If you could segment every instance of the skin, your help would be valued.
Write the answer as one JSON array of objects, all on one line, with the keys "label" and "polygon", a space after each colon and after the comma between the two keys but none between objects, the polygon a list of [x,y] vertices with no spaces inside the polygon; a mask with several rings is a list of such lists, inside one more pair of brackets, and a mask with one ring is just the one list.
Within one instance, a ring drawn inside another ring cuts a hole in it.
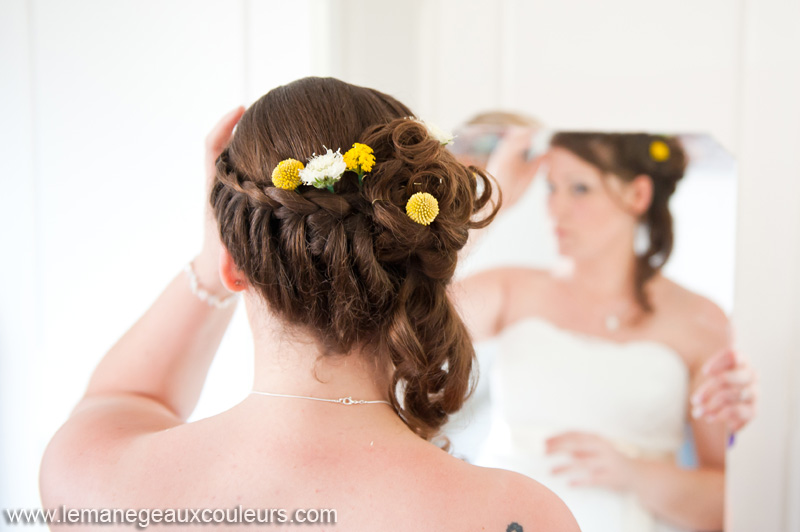
[{"label": "skin", "polygon": [[[500,268],[479,273],[452,285],[451,292],[476,342],[493,337],[523,317],[541,317],[561,328],[621,342],[636,340],[655,340],[675,349],[690,372],[690,400],[686,409],[694,432],[699,468],[685,471],[672,464],[627,457],[597,434],[572,432],[555,435],[546,442],[548,453],[564,453],[573,459],[553,473],[569,475],[574,485],[592,485],[636,493],[645,506],[664,519],[687,529],[712,530],[723,529],[725,448],[728,430],[738,430],[753,417],[756,392],[755,375],[741,356],[731,348],[730,325],[723,311],[709,300],[687,290],[658,273],[645,287],[655,312],[644,316],[635,302],[633,279],[635,264],[633,242],[637,221],[648,208],[652,198],[652,182],[644,174],[627,183],[615,176],[603,176],[600,170],[563,148],[551,148],[542,160],[525,162],[522,156],[530,141],[530,132],[513,128],[492,156],[488,169],[504,191],[503,203],[507,209],[522,195],[517,192],[507,195],[505,190],[524,191],[543,162],[548,168],[548,212],[554,223],[560,255],[571,258],[575,268],[569,276],[558,276],[546,271],[524,268]],[[622,326],[615,333],[606,330],[604,317],[610,313],[620,313]],[[692,416],[693,405],[699,405],[698,417]],[[742,389],[750,396],[742,401]]]},{"label": "skin", "polygon": [[[513,472],[471,466],[416,436],[387,404],[345,405],[306,400],[250,395],[234,407],[213,417],[188,423],[214,355],[236,307],[212,308],[191,293],[185,274],[181,272],[130,330],[111,349],[96,368],[83,398],[48,445],[39,471],[43,508],[217,508],[325,508],[337,510],[337,525],[303,525],[303,530],[408,530],[579,531],[574,517],[559,498],[539,483]],[[318,359],[319,351],[299,328],[283,335],[283,325],[265,308],[218,240],[215,219],[207,209],[204,245],[194,262],[200,284],[215,295],[241,291],[253,334],[255,367],[254,390],[328,398],[385,399],[387,373],[378,371],[368,356],[355,350],[346,357]],[[223,117],[206,139],[206,185],[213,183],[215,159],[227,143],[244,109],[240,107]],[[71,524],[67,530],[83,530],[90,527]],[[192,529],[209,530],[208,525],[193,525]],[[241,530],[241,524],[232,524],[230,530]],[[228,529],[218,523],[213,530]],[[187,529],[173,524],[168,529]],[[99,530],[115,529],[104,524]]]}]

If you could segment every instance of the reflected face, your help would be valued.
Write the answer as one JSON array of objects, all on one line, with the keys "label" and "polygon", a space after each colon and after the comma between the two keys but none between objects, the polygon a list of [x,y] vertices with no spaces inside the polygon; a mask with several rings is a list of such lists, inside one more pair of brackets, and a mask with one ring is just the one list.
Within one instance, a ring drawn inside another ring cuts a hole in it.
[{"label": "reflected face", "polygon": [[604,178],[600,170],[564,148],[552,147],[547,156],[548,211],[554,227],[560,254],[577,259],[591,258],[610,248],[616,248],[622,245],[631,246],[637,220],[635,215],[626,210],[622,202],[623,191],[627,185],[620,179],[612,176]]}]

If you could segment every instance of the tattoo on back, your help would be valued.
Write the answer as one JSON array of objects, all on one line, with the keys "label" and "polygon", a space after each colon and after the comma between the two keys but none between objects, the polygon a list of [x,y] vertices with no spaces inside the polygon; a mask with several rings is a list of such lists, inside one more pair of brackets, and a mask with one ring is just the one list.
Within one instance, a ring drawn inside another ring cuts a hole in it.
[{"label": "tattoo on back", "polygon": [[508,525],[506,532],[523,532],[523,530],[522,526],[515,522],[513,522]]}]

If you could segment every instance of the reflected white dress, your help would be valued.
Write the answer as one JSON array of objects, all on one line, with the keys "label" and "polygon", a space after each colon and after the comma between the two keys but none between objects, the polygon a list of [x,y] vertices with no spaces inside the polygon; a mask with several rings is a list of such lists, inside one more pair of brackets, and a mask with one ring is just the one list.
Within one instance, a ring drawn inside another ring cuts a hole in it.
[{"label": "reflected white dress", "polygon": [[688,368],[679,354],[664,344],[652,341],[618,342],[562,329],[540,318],[526,317],[505,328],[498,338],[499,348],[489,376],[492,405],[492,419],[489,434],[476,461],[478,465],[512,470],[533,478],[557,494],[571,510],[583,532],[663,532],[680,530],[659,520],[641,505],[632,494],[596,487],[567,485],[574,476],[569,472],[553,476],[550,472],[553,468],[570,460],[563,453],[545,455],[545,439],[562,432],[573,430],[594,433],[609,439],[623,452],[674,463],[683,441],[689,378]]}]

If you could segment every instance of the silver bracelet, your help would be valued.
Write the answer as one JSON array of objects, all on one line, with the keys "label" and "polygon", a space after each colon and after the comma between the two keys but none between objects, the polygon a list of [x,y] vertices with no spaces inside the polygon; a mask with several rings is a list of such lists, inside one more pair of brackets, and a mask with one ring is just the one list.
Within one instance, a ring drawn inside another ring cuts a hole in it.
[{"label": "silver bracelet", "polygon": [[200,286],[193,267],[193,260],[184,266],[184,271],[186,272],[189,278],[191,290],[197,297],[211,306],[218,308],[225,308],[236,302],[238,299],[239,293],[235,292],[223,298],[210,293],[204,288]]}]

